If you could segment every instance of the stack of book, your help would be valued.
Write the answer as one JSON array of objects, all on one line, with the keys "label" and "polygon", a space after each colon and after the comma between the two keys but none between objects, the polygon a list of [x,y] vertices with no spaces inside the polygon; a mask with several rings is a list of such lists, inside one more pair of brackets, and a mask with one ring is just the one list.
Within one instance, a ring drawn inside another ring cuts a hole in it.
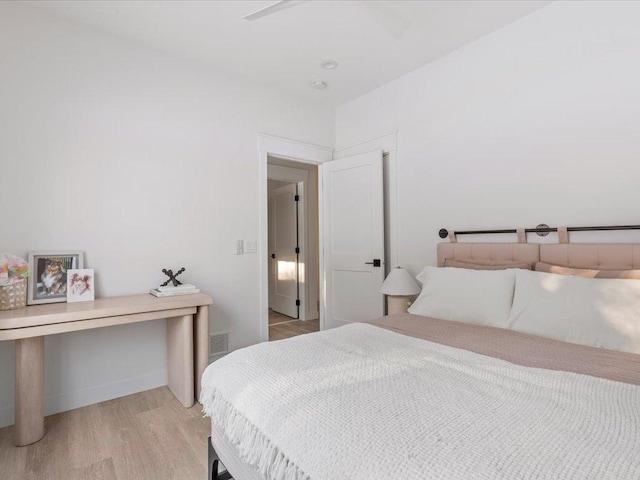
[{"label": "stack of book", "polygon": [[183,284],[176,286],[161,286],[150,290],[151,294],[157,297],[164,297],[182,295],[187,295],[199,293],[200,291],[196,286],[189,284]]}]

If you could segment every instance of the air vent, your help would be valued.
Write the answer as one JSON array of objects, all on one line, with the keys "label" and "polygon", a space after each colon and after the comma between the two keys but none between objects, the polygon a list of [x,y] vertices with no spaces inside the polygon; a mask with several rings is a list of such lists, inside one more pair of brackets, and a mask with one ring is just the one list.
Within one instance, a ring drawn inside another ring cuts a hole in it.
[{"label": "air vent", "polygon": [[210,334],[209,343],[209,356],[215,356],[225,354],[229,352],[229,332],[223,332],[222,333]]}]

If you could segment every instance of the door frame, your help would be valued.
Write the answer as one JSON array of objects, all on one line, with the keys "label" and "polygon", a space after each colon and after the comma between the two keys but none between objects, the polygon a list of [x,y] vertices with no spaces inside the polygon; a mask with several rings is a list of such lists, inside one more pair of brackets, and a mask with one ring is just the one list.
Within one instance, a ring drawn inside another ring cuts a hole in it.
[{"label": "door frame", "polygon": [[333,148],[320,146],[258,132],[259,189],[259,239],[258,243],[259,269],[259,309],[260,337],[261,341],[268,341],[269,337],[268,282],[268,190],[268,157],[273,156],[302,163],[318,165],[318,201],[319,243],[320,299],[320,306],[319,317],[320,329],[324,329],[324,296],[322,287],[323,257],[322,190],[321,186],[322,170],[322,163],[333,160]]}]

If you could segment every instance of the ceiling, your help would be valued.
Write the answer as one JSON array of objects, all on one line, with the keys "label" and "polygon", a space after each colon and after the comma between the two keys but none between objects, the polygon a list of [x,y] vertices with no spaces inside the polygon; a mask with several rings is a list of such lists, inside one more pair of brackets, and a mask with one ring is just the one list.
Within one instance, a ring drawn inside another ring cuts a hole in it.
[{"label": "ceiling", "polygon": [[[208,66],[229,77],[270,86],[301,98],[332,106],[340,105],[380,86],[551,3],[547,1],[492,0],[406,1],[377,2],[375,10],[361,1],[295,1],[290,7],[255,21],[243,21],[242,17],[274,2],[268,1],[62,1],[26,2],[31,5],[102,31]],[[339,65],[334,71],[322,70],[320,62],[327,59],[335,59]],[[316,79],[327,81],[326,90],[313,90],[309,84]],[[384,28],[390,21],[395,26],[402,25],[397,39]]]}]

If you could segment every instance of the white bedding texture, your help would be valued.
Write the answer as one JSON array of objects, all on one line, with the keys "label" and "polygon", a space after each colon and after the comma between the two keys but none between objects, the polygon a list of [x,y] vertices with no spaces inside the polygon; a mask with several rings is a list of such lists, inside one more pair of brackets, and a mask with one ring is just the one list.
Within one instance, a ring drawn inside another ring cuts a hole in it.
[{"label": "white bedding texture", "polygon": [[366,324],[352,324],[343,327],[236,351],[209,366],[204,375],[201,401],[216,430],[235,446],[241,459],[256,468],[265,480],[360,480],[400,478],[404,480],[442,479],[489,480],[572,480],[595,479],[636,480],[640,478],[640,387],[583,375],[518,366],[505,361],[410,337]]},{"label": "white bedding texture", "polygon": [[428,266],[416,277],[423,285],[421,293],[408,311],[413,314],[448,320],[505,328],[512,304],[515,285],[515,269],[510,269],[490,271],[486,270],[476,270],[461,268],[441,268]]}]

